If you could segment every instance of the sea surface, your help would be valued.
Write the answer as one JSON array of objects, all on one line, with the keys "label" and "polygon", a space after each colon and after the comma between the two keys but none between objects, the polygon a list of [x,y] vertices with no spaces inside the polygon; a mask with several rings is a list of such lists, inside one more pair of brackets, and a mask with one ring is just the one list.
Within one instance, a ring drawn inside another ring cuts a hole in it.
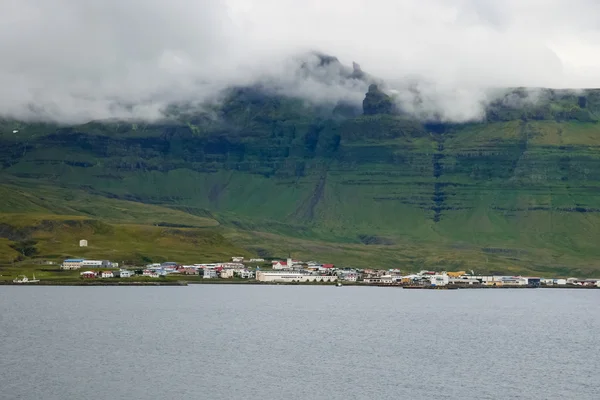
[{"label": "sea surface", "polygon": [[600,290],[523,289],[434,291],[385,288],[294,286],[194,285],[187,287],[0,287],[0,399],[89,399],[399,399],[600,399]]}]

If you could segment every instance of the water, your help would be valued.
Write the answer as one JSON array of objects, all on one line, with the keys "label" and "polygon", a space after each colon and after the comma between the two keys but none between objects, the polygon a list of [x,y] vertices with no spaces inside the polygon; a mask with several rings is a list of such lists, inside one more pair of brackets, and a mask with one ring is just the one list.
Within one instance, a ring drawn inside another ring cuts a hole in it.
[{"label": "water", "polygon": [[377,399],[599,399],[600,359],[598,347],[600,290],[501,290],[411,291],[393,288],[198,285],[187,287],[0,287],[0,399],[9,399]]}]

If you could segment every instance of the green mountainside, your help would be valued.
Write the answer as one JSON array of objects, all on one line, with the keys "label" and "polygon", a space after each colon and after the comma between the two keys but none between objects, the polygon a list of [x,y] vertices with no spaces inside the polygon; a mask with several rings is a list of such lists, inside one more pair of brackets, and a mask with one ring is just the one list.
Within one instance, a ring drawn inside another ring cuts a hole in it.
[{"label": "green mountainside", "polygon": [[[28,237],[11,235],[8,226],[27,225],[29,216],[74,216],[118,229],[122,245],[128,242],[125,226],[151,226],[156,230],[191,229],[214,238],[222,251],[207,251],[208,243],[176,252],[177,240],[171,242],[172,248],[147,246],[118,254],[139,261],[178,256],[184,261],[205,261],[234,253],[280,258],[290,252],[300,257],[360,267],[400,268],[408,271],[435,266],[446,270],[471,269],[481,272],[599,275],[600,212],[600,91],[591,90],[579,93],[545,90],[543,100],[522,103],[517,107],[507,105],[506,98],[526,98],[526,91],[518,89],[488,107],[485,121],[474,123],[422,123],[392,108],[389,98],[372,85],[363,105],[366,113],[341,104],[331,111],[255,87],[232,89],[223,103],[207,113],[174,106],[168,119],[159,123],[92,122],[74,127],[0,120],[0,238],[0,257],[6,261],[19,254],[10,246]],[[44,241],[36,255],[78,255],[74,249],[55,251]]]}]

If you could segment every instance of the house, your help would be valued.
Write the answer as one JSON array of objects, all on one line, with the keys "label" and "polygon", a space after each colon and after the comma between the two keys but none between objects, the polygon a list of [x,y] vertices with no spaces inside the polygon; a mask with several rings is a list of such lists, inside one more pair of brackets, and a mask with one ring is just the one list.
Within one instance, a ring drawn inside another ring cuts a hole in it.
[{"label": "house", "polygon": [[243,279],[252,279],[255,277],[255,273],[253,271],[245,270],[246,269],[238,271],[238,273],[239,277]]},{"label": "house", "polygon": [[291,260],[288,259],[288,261],[273,261],[272,264],[272,269],[276,270],[287,269],[291,268],[293,264],[292,264]]},{"label": "house", "polygon": [[323,264],[322,267],[324,269],[332,269],[334,268],[334,264]]},{"label": "house", "polygon": [[340,280],[348,282],[357,282],[358,278],[358,273],[354,272],[353,272],[343,271],[345,272],[341,272],[339,275]]},{"label": "house", "polygon": [[97,277],[97,273],[93,271],[83,271],[85,272],[81,272],[80,275],[83,278],[95,278]]},{"label": "house", "polygon": [[253,258],[248,261],[251,263],[263,263],[266,261],[262,258]]},{"label": "house", "polygon": [[103,278],[114,278],[114,275],[112,271],[102,271],[100,275],[102,279]]},{"label": "house", "polygon": [[61,269],[68,270],[80,269],[84,260],[85,259],[65,259],[62,264]]},{"label": "house", "polygon": [[234,270],[232,269],[224,269],[220,271],[220,278],[227,279],[233,278],[234,276]]},{"label": "house", "polygon": [[565,279],[558,278],[560,279],[555,279],[554,282],[556,285],[565,285],[567,284],[567,280]]},{"label": "house", "polygon": [[240,263],[244,261],[244,257],[236,256],[235,257],[231,257],[232,262],[236,263]]},{"label": "house", "polygon": [[129,278],[133,276],[134,275],[132,271],[121,269],[123,270],[118,271],[118,276],[121,278]]},{"label": "house", "polygon": [[143,271],[142,275],[145,276],[153,278],[158,278],[159,276],[159,275],[156,271],[148,269],[147,269]]},{"label": "house", "polygon": [[79,241],[79,246],[82,247],[87,247],[88,245],[88,241],[84,239],[83,239]]},{"label": "house", "polygon": [[213,279],[218,277],[217,272],[215,269],[204,269],[203,278],[206,279]]},{"label": "house", "polygon": [[182,274],[187,275],[198,275],[199,273],[197,269],[192,267],[185,267],[180,269],[179,268],[179,272]]}]

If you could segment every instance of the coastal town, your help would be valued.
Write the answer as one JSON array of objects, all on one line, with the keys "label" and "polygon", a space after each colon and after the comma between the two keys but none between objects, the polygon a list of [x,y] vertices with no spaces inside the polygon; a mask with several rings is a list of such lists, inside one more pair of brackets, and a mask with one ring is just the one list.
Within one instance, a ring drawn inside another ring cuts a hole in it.
[{"label": "coastal town", "polygon": [[[116,262],[78,258],[65,259],[59,267],[64,271],[78,271],[80,281],[103,280],[167,279],[199,280],[207,283],[213,281],[230,281],[281,284],[320,283],[337,285],[396,286],[411,288],[506,288],[571,287],[600,288],[600,279],[558,278],[549,278],[525,276],[479,275],[472,271],[423,270],[417,273],[404,273],[399,269],[372,269],[342,268],[332,264],[297,260],[290,257],[286,259],[270,260],[234,256],[226,262],[189,264],[174,262],[152,263],[141,267],[120,265]],[[33,280],[23,277],[15,279],[14,283],[30,283],[39,282],[34,276]]]}]

